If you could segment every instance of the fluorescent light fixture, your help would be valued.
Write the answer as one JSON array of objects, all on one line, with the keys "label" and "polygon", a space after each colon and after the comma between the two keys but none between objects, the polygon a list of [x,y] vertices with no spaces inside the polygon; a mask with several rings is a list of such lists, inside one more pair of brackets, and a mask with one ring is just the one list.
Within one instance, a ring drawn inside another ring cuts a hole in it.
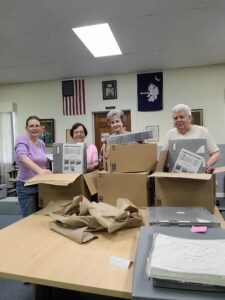
[{"label": "fluorescent light fixture", "polygon": [[117,55],[121,55],[122,53],[120,49],[112,32],[108,23],[103,23],[105,24],[99,24],[91,26],[87,26],[75,28],[71,28],[74,32],[80,39],[89,50],[95,57],[99,57]]}]

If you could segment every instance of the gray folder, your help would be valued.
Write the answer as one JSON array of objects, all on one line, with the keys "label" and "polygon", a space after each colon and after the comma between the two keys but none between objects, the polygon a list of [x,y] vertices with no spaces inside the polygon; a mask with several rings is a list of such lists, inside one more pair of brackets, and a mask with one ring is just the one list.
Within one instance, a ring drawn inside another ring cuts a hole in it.
[{"label": "gray folder", "polygon": [[195,234],[191,233],[190,228],[186,227],[172,227],[164,226],[166,227],[154,226],[147,226],[141,228],[140,236],[136,252],[136,256],[134,266],[133,280],[132,291],[132,299],[135,300],[194,300],[225,300],[225,292],[217,291],[197,291],[193,289],[191,290],[161,287],[157,287],[153,286],[153,282],[152,278],[148,279],[146,272],[147,257],[153,241],[153,234],[157,232],[174,236],[197,239],[225,239],[225,231],[219,228],[209,228],[206,234]]},{"label": "gray folder", "polygon": [[148,219],[149,225],[183,226],[199,226],[218,227],[220,224],[205,207],[149,207],[147,210],[148,215]]},{"label": "gray folder", "polygon": [[[206,146],[206,139],[179,139],[177,140],[170,140],[168,146],[168,158],[169,172],[179,172],[200,173],[205,173],[205,163],[207,159]],[[189,167],[191,170],[192,166],[195,171],[189,171]],[[196,166],[198,167],[196,171]]]}]

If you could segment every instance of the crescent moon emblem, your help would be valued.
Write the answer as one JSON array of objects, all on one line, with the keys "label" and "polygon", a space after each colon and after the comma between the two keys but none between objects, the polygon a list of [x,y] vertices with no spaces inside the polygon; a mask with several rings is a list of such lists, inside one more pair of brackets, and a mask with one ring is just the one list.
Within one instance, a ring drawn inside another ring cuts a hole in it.
[{"label": "crescent moon emblem", "polygon": [[158,78],[156,74],[155,79],[156,81],[160,81],[162,80]]}]

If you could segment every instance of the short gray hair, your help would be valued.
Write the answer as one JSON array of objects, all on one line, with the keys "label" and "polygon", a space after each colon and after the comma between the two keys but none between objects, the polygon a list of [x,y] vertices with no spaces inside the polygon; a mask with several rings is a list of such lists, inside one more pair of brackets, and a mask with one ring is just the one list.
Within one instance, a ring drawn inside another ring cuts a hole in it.
[{"label": "short gray hair", "polygon": [[188,105],[184,104],[178,104],[174,106],[172,110],[172,113],[181,112],[179,111],[184,111],[186,115],[188,115],[190,118],[192,115],[191,109]]},{"label": "short gray hair", "polygon": [[109,111],[106,118],[108,124],[110,125],[111,121],[114,116],[117,116],[122,122],[124,126],[126,122],[126,118],[125,115],[123,111],[118,109],[114,109],[110,111]]}]

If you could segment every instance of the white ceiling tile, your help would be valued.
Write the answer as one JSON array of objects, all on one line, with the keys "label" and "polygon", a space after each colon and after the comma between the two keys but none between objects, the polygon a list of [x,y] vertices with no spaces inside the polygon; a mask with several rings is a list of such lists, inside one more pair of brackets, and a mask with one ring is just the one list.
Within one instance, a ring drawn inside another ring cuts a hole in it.
[{"label": "white ceiling tile", "polygon": [[[77,77],[104,75],[134,72],[143,72],[159,70],[166,68],[176,68],[212,64],[225,63],[225,0],[219,0],[90,0],[0,0],[0,84],[14,82],[18,82],[59,79]],[[95,59],[72,31],[71,27],[101,23],[108,21],[124,54],[120,56]]]}]

